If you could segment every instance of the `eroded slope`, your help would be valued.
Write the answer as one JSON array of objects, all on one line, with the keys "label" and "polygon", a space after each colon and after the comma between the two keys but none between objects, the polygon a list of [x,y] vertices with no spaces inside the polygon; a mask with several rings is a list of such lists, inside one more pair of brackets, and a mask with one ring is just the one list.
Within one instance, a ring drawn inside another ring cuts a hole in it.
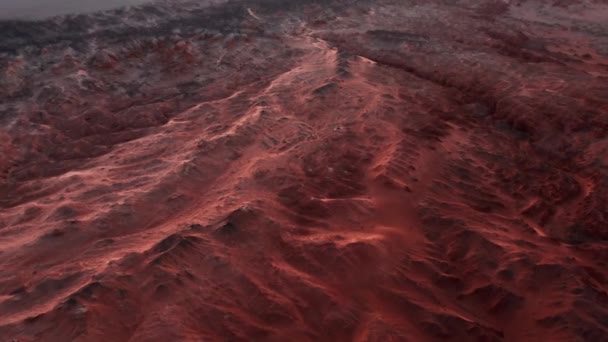
[{"label": "eroded slope", "polygon": [[0,263],[0,336],[22,340],[176,340],[539,341],[599,341],[607,334],[608,298],[606,294],[607,226],[608,70],[607,32],[608,5],[586,0],[570,5],[546,1],[438,1],[310,2],[246,1],[215,4],[158,5],[92,15],[54,19],[36,24],[6,23],[13,31],[3,39],[1,104]]}]

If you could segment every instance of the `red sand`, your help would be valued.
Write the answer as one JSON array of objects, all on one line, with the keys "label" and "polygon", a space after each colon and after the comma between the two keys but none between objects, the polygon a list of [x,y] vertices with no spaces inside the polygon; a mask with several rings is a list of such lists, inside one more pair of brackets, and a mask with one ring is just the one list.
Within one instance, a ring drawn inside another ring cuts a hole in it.
[{"label": "red sand", "polygon": [[200,10],[199,5],[148,7],[27,24],[2,24],[0,65],[0,341],[603,341],[608,335],[608,35],[608,6],[605,1],[581,1],[569,6],[553,1],[398,1],[318,2],[296,5],[288,1],[234,2]]}]

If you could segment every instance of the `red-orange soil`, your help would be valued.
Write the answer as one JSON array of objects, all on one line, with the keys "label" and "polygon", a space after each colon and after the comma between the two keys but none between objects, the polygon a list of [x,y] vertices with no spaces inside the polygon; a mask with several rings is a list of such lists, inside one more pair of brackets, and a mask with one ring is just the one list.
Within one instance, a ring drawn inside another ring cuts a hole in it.
[{"label": "red-orange soil", "polygon": [[129,9],[31,22],[0,22],[0,341],[608,341],[608,3],[604,1],[495,0],[239,1],[217,3],[162,3]]}]

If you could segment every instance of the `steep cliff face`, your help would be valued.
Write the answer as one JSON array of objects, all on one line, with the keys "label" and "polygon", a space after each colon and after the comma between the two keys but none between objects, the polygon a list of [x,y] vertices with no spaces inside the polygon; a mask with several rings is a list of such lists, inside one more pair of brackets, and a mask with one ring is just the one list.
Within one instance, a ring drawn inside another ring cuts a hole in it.
[{"label": "steep cliff face", "polygon": [[306,1],[250,1],[161,3],[128,9],[30,22],[0,22],[0,338],[21,341],[182,340],[339,341],[601,341],[608,333],[608,176],[608,4],[604,1]]}]

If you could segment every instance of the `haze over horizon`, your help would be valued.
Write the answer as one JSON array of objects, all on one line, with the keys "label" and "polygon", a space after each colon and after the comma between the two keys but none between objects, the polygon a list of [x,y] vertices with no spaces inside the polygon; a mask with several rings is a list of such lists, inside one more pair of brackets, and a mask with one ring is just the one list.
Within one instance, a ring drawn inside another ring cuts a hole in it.
[{"label": "haze over horizon", "polygon": [[103,1],[95,0],[5,0],[0,0],[0,20],[14,19],[27,20],[34,20],[61,15],[87,13],[127,6],[137,5],[154,1],[152,0],[105,0]]}]

